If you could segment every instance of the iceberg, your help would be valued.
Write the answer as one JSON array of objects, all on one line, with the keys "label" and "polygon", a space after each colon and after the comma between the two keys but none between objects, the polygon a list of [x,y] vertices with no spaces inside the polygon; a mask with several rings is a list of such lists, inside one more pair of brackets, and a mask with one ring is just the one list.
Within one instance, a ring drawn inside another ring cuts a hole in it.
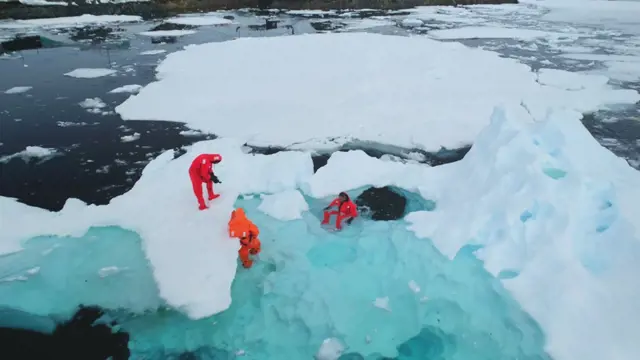
[{"label": "iceberg", "polygon": [[[223,139],[199,142],[177,159],[170,150],[150,163],[132,190],[104,206],[89,206],[72,199],[56,214],[0,198],[3,215],[1,253],[26,254],[21,241],[41,235],[87,237],[94,227],[117,226],[137,232],[158,291],[145,290],[145,309],[165,304],[187,315],[166,314],[161,323],[148,316],[137,317],[121,324],[131,335],[132,352],[151,356],[160,336],[166,349],[193,351],[206,348],[268,359],[349,356],[404,356],[488,359],[530,357],[564,359],[634,358],[640,351],[637,343],[640,285],[635,279],[640,255],[639,173],[592,138],[580,122],[581,113],[561,108],[538,120],[524,106],[496,107],[489,126],[484,129],[463,161],[435,167],[373,159],[361,151],[337,152],[314,174],[310,153],[293,151],[266,156],[243,153],[241,140]],[[410,204],[404,220],[382,222],[360,219],[338,234],[318,227],[323,206],[337,191],[348,190],[352,198],[369,186],[396,186],[437,202],[437,207],[426,208]],[[230,210],[240,205],[260,228],[264,248],[252,270],[235,272],[238,244],[227,237],[226,224]],[[225,160],[215,168],[223,183],[217,185],[222,197],[211,203],[210,211],[198,212],[187,177],[188,164],[199,152],[220,152]],[[108,281],[128,273],[135,262],[123,263],[93,263],[93,278]],[[34,264],[25,264],[9,284],[28,284],[37,277],[51,276],[46,266],[34,272]],[[105,296],[92,301],[128,306],[124,298]],[[36,300],[20,306],[24,311],[47,313]],[[297,197],[300,206],[283,207]],[[240,195],[265,194],[263,198]]]}]

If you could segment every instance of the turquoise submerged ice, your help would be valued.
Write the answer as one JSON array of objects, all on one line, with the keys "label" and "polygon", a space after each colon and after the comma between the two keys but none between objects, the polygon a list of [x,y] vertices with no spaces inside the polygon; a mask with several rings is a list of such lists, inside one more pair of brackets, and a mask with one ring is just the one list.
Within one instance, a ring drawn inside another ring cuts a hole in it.
[{"label": "turquoise submerged ice", "polygon": [[257,263],[249,270],[239,269],[232,288],[232,305],[228,310],[210,318],[194,321],[174,312],[136,317],[123,323],[124,328],[132,333],[131,350],[140,357],[160,358],[169,354],[187,351],[195,352],[200,358],[225,358],[241,354],[243,359],[312,359],[325,338],[337,338],[345,347],[343,359],[378,359],[383,356],[401,359],[547,359],[542,349],[544,340],[538,327],[504,291],[498,281],[486,273],[468,248],[452,261],[442,256],[428,240],[419,239],[407,230],[405,221],[379,222],[359,220],[339,234],[319,228],[319,217],[323,202],[308,199],[311,209],[299,220],[283,222],[273,219],[256,209],[260,199],[238,200],[237,205],[245,208],[249,217],[260,227],[263,250]]},{"label": "turquoise submerged ice", "polygon": [[[232,288],[233,303],[227,311],[209,318],[194,321],[173,310],[146,311],[161,306],[154,281],[136,234],[116,227],[94,228],[81,238],[37,237],[26,242],[24,251],[0,258],[0,270],[4,281],[0,285],[0,305],[20,309],[33,314],[67,316],[78,304],[96,304],[112,310],[128,309],[111,313],[131,336],[132,359],[162,358],[191,351],[203,359],[224,359],[242,355],[246,360],[312,359],[325,338],[336,338],[344,348],[342,359],[379,359],[384,356],[402,359],[545,359],[541,330],[505,292],[498,281],[486,273],[470,248],[465,249],[453,260],[443,257],[428,240],[416,238],[404,221],[378,222],[360,219],[340,233],[326,231],[319,226],[319,218],[324,201],[308,199],[310,209],[302,219],[284,222],[276,220],[257,210],[259,199],[237,201],[262,231],[263,252],[252,269],[239,269]],[[412,210],[428,208],[434,204],[422,202],[414,195],[407,206]]]},{"label": "turquoise submerged ice", "polygon": [[0,307],[8,307],[25,311],[35,315],[51,316],[64,318],[73,314],[79,304],[98,305],[107,309],[125,308],[135,312],[156,308],[161,304],[154,281],[142,248],[140,238],[135,233],[116,227],[91,228],[85,235],[79,238],[44,236],[31,239],[25,243],[23,251],[0,257]]}]

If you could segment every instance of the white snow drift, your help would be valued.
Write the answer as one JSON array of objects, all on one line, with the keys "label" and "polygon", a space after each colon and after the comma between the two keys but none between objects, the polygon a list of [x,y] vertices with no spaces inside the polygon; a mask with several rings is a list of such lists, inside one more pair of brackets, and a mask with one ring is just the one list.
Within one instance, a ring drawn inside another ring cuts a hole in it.
[{"label": "white snow drift", "polygon": [[232,21],[224,18],[222,16],[209,14],[203,15],[197,15],[189,14],[187,15],[183,15],[171,18],[166,20],[167,23],[170,23],[183,25],[202,26],[221,25],[225,25],[232,24]]},{"label": "white snow drift", "polygon": [[156,31],[150,31],[140,32],[139,34],[144,36],[155,37],[179,37],[194,34],[197,32],[193,30],[158,30]]},{"label": "white snow drift", "polygon": [[[355,139],[388,143],[405,147],[438,150],[442,147],[454,148],[471,143],[480,130],[488,124],[492,109],[495,103],[518,104],[524,102],[536,115],[543,115],[548,106],[562,106],[584,112],[596,110],[609,103],[634,103],[640,99],[636,91],[614,90],[605,84],[597,84],[577,91],[542,85],[529,67],[514,60],[502,58],[495,53],[418,37],[399,37],[360,33],[344,33],[265,38],[246,38],[226,42],[187,46],[185,50],[170,54],[157,68],[158,81],[150,84],[115,109],[126,120],[160,120],[185,122],[189,127],[223,136],[239,137],[253,144],[305,147],[300,143],[316,147],[330,139],[334,145]],[[265,59],[256,64],[255,58]],[[414,131],[421,126],[425,131]]]}]

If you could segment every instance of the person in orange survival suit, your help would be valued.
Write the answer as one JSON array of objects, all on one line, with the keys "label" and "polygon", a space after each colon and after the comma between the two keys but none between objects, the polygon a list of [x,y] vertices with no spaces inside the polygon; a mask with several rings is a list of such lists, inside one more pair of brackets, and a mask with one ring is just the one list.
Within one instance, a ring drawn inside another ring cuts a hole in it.
[{"label": "person in orange survival suit", "polygon": [[245,268],[249,268],[253,265],[253,260],[251,260],[250,255],[257,255],[261,250],[261,241],[258,239],[259,231],[258,227],[247,218],[243,208],[238,208],[233,210],[228,224],[229,236],[239,238],[240,240],[241,247],[239,251],[239,256]]},{"label": "person in orange survival suit", "polygon": [[203,210],[207,208],[203,198],[202,182],[206,184],[208,195],[208,199],[213,200],[221,195],[213,193],[213,182],[220,183],[220,182],[213,172],[213,164],[217,164],[222,161],[222,157],[218,154],[201,154],[194,159],[189,169],[189,174],[192,184],[194,193],[197,199],[199,206],[199,210]]},{"label": "person in orange survival suit", "polygon": [[[324,210],[324,218],[321,224],[328,224],[330,219],[331,215],[337,215],[336,226],[336,230],[342,230],[341,222],[345,219],[349,225],[352,221],[358,214],[355,204],[350,200],[349,196],[345,192],[341,192],[338,197],[331,202]],[[328,210],[333,207],[338,207],[338,209],[333,211]]]}]

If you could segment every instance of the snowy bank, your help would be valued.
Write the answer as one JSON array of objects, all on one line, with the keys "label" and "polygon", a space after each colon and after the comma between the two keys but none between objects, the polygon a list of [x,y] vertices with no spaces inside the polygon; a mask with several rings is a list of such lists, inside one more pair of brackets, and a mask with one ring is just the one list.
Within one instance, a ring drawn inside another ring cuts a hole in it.
[{"label": "snowy bank", "polygon": [[155,31],[150,31],[140,32],[139,34],[144,36],[155,37],[177,37],[189,35],[194,34],[197,32],[193,30],[157,30]]},{"label": "snowy bank", "polygon": [[[442,147],[455,148],[472,143],[481,129],[487,126],[494,104],[525,104],[538,115],[543,115],[549,106],[566,107],[582,112],[594,111],[608,104],[637,102],[640,97],[634,90],[615,90],[600,82],[579,90],[541,85],[529,67],[512,59],[501,58],[498,54],[453,43],[445,43],[421,37],[401,37],[362,33],[344,33],[265,38],[245,38],[225,42],[186,46],[185,50],[169,54],[157,69],[157,81],[150,84],[115,109],[126,120],[159,120],[184,122],[191,128],[222,136],[241,138],[255,145],[301,146],[317,147],[329,141],[334,145],[356,139],[435,151]],[[280,89],[296,89],[296,91],[274,91],[274,84]],[[415,127],[424,127],[429,131],[415,131]],[[268,59],[255,63],[255,58]]]},{"label": "snowy bank", "polygon": [[226,25],[234,23],[230,20],[226,19],[221,16],[208,14],[206,15],[183,15],[171,18],[166,20],[167,23],[170,23],[182,25],[203,26],[222,25]]}]

